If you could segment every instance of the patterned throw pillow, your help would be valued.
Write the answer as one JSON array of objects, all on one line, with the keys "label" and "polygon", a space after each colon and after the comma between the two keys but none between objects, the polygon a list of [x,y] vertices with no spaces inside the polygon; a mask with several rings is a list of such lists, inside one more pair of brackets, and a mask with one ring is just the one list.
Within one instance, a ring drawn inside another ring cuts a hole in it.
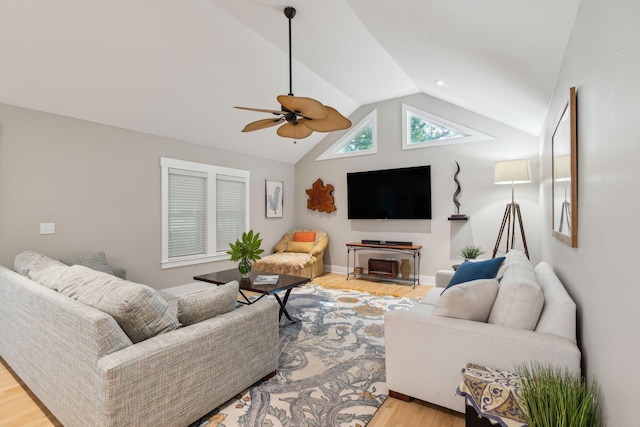
[{"label": "patterned throw pillow", "polygon": [[239,288],[239,284],[236,280],[223,285],[217,286],[213,288],[184,295],[178,297],[178,319],[183,326],[187,326],[231,311],[235,309]]}]

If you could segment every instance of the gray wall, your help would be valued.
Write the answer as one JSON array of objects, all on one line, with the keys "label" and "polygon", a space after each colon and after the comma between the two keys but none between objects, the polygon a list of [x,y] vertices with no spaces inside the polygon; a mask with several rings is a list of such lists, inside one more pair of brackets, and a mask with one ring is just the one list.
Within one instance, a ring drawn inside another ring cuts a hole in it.
[{"label": "gray wall", "polygon": [[[226,261],[162,270],[161,265],[160,156],[244,169],[251,171],[251,226],[264,237],[263,247],[268,251],[295,223],[293,196],[295,192],[294,165],[239,154],[69,118],[0,104],[0,264],[12,266],[15,255],[26,249],[36,250],[55,258],[104,251],[112,264],[126,268],[130,279],[159,289],[191,282],[194,275],[234,267],[235,263]],[[284,181],[284,215],[282,219],[265,218],[265,179]],[[57,229],[55,235],[39,235],[39,223],[54,222]]]},{"label": "gray wall", "polygon": [[[638,43],[640,39],[640,3],[635,0],[618,0],[611,2],[582,0],[542,137],[541,172],[545,177],[541,186],[541,215],[544,220],[542,256],[551,263],[578,304],[579,340],[588,379],[595,377],[602,387],[607,427],[624,427],[638,425],[635,385],[638,375],[634,368],[640,357],[640,326],[637,318],[640,289],[635,271],[640,230],[634,225],[640,211],[637,189],[640,180],[640,169],[637,164],[640,156],[640,81],[640,49]],[[578,113],[578,249],[572,249],[551,236],[550,141],[554,125],[567,98],[570,86],[577,87]]]},{"label": "gray wall", "polygon": [[[421,276],[433,276],[437,270],[448,268],[462,260],[456,254],[465,244],[481,245],[488,253],[483,257],[491,257],[506,205],[511,199],[511,186],[493,184],[493,167],[497,161],[521,158],[530,159],[534,182],[516,186],[516,201],[520,202],[529,250],[534,261],[539,257],[540,237],[538,182],[539,143],[536,137],[424,94],[419,94],[360,107],[350,118],[355,125],[373,110],[377,108],[378,138],[378,154],[329,160],[315,161],[317,157],[334,144],[342,134],[337,132],[330,134],[296,165],[296,179],[298,186],[295,200],[297,224],[324,228],[331,238],[325,261],[333,271],[346,272],[346,243],[364,239],[409,241],[422,246]],[[432,184],[432,220],[347,220],[347,209],[346,173],[360,171],[414,166],[431,164]],[[489,141],[464,143],[409,150],[402,150],[401,140],[402,102],[496,138]],[[319,178],[335,187],[333,194],[337,211],[329,214],[308,210],[306,190]],[[468,222],[448,221],[447,217],[456,211],[452,199],[456,187],[452,177],[456,171],[455,160],[462,166],[458,178],[461,183],[462,191],[459,197],[461,212],[471,216]],[[359,262],[366,267],[366,255]],[[519,233],[516,246],[521,248]],[[502,251],[506,241],[503,237]]]}]

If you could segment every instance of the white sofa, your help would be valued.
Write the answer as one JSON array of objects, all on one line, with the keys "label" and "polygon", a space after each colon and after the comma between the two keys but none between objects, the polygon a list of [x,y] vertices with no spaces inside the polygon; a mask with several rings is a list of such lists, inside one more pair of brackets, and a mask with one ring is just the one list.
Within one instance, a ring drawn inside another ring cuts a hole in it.
[{"label": "white sofa", "polygon": [[[451,287],[443,294],[444,287],[454,273],[440,271],[437,276],[437,285],[421,302],[407,311],[395,310],[385,314],[386,375],[390,395],[407,400],[412,397],[460,412],[464,412],[465,400],[455,392],[462,379],[461,370],[468,362],[513,371],[517,365],[537,361],[567,368],[572,372],[580,373],[580,351],[576,343],[576,306],[549,265],[543,261],[534,268],[522,252],[513,250],[507,254],[497,276],[501,281],[489,280],[469,282]],[[463,318],[465,313],[477,312],[489,297],[488,310],[483,316],[487,321],[468,320],[446,316],[442,313]],[[458,307],[445,306],[457,300]],[[474,286],[477,291],[482,286],[482,293],[473,294]]]}]

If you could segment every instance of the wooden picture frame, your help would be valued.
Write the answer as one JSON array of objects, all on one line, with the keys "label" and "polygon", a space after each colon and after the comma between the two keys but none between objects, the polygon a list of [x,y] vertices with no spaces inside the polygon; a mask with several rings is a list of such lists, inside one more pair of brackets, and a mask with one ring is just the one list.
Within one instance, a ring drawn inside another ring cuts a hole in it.
[{"label": "wooden picture frame", "polygon": [[568,245],[575,248],[578,244],[578,200],[577,135],[577,106],[576,87],[570,87],[569,97],[556,124],[552,138],[551,150],[552,170],[552,235],[556,238]]},{"label": "wooden picture frame", "polygon": [[265,180],[265,216],[268,218],[283,218],[283,197],[284,193],[283,186],[283,181],[275,181]]}]

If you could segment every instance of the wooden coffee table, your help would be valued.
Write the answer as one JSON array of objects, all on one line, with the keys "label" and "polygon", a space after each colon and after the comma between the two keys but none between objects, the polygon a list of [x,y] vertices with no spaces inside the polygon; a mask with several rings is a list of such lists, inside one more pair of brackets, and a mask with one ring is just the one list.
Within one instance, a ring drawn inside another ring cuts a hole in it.
[{"label": "wooden coffee table", "polygon": [[[202,275],[194,276],[194,280],[202,281],[212,283],[217,285],[221,285],[235,280],[239,282],[240,287],[239,291],[245,301],[238,301],[244,304],[253,304],[262,298],[266,295],[273,295],[276,299],[280,306],[279,318],[284,314],[293,323],[299,321],[292,318],[286,309],[286,304],[293,288],[308,283],[310,279],[304,277],[280,274],[276,284],[261,285],[254,285],[253,282],[258,275],[271,275],[274,273],[253,270],[249,278],[244,279],[240,277],[238,269],[231,269]],[[252,292],[262,294],[257,299],[253,300],[249,299],[244,291]],[[281,299],[278,293],[285,290],[285,296]]]}]

